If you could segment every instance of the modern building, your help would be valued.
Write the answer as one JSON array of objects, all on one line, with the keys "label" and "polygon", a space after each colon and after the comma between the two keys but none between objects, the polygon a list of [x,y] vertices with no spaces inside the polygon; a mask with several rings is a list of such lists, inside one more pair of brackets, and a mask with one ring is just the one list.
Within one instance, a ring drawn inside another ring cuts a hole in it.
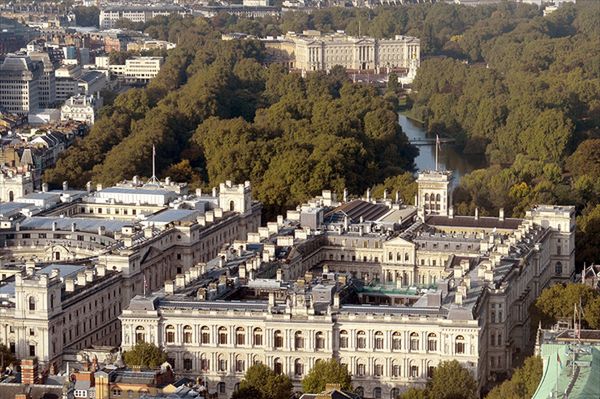
[{"label": "modern building", "polygon": [[329,191],[247,235],[246,240],[237,240],[212,261],[195,265],[149,295],[134,297],[122,313],[122,347],[126,350],[142,340],[164,347],[176,372],[202,377],[219,397],[230,397],[249,366],[259,361],[292,378],[296,387],[317,360],[335,358],[348,367],[356,391],[370,398],[394,398],[408,386],[424,386],[439,361],[457,359],[483,385],[507,374],[523,357],[522,349],[532,345],[528,309],[544,287],[555,281],[568,281],[574,274],[575,211],[573,207],[536,206],[522,219],[499,217],[454,216],[449,193],[452,173],[431,171],[419,176],[417,206],[403,204],[386,196],[378,202],[370,197],[349,200],[346,192],[341,202]]},{"label": "modern building", "polygon": [[146,22],[151,19],[158,16],[167,16],[173,14],[188,15],[189,11],[180,6],[171,4],[152,4],[147,6],[137,5],[113,6],[104,7],[100,9],[99,23],[101,29],[109,29],[114,27],[116,22],[121,19],[126,19],[135,22]]},{"label": "modern building", "polygon": [[40,108],[40,82],[42,79],[44,68],[43,63],[32,60],[29,56],[23,55],[11,54],[6,57],[0,68],[0,105],[9,112],[21,114],[26,114],[33,110]]},{"label": "modern building", "polygon": [[116,76],[117,79],[127,84],[146,84],[158,74],[164,61],[163,57],[140,56],[127,59],[124,64],[111,64],[108,57],[96,57],[96,66],[100,69],[106,69]]},{"label": "modern building", "polygon": [[396,36],[390,39],[377,39],[366,37],[353,37],[340,32],[332,34],[323,34],[318,31],[305,31],[301,34],[289,33],[282,37],[271,39],[264,39],[266,47],[273,50],[280,57],[289,57],[293,59],[293,68],[305,71],[327,71],[338,65],[352,71],[373,71],[378,73],[383,70],[388,71],[403,69],[418,68],[420,61],[420,42],[418,38],[406,36]]},{"label": "modern building", "polygon": [[[228,182],[210,195],[188,194],[184,184],[152,180],[144,185],[138,178],[118,186],[93,192],[90,184],[85,191],[71,190],[65,182],[62,190],[14,195],[23,198],[21,210],[11,208],[9,213],[0,215],[0,251],[4,264],[20,268],[20,272],[0,283],[0,341],[8,346],[18,357],[36,356],[42,365],[61,365],[65,351],[79,350],[94,345],[119,346],[121,337],[120,324],[117,318],[133,296],[161,287],[165,281],[201,262],[214,258],[223,245],[245,236],[248,231],[256,230],[260,222],[261,204],[252,201],[250,183],[235,185]],[[32,207],[39,209],[34,217]]]},{"label": "modern building", "polygon": [[56,100],[56,94],[55,71],[57,64],[52,59],[48,53],[35,51],[31,52],[28,52],[28,56],[33,60],[42,62],[43,68],[39,84],[39,107],[44,109],[54,107]]}]

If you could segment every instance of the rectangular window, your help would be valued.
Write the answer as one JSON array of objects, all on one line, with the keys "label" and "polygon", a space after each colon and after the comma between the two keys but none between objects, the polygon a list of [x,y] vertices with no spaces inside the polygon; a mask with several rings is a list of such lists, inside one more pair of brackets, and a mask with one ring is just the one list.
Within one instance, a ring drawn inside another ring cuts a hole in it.
[{"label": "rectangular window", "polygon": [[36,356],[36,346],[34,345],[29,345],[29,356]]},{"label": "rectangular window", "polygon": [[184,359],[183,364],[183,368],[186,370],[192,370],[192,359]]}]

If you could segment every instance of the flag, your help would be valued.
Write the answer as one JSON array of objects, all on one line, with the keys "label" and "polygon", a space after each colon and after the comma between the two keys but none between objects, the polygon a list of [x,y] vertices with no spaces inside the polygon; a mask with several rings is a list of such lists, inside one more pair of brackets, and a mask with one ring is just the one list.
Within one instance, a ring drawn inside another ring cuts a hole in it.
[{"label": "flag", "polygon": [[558,364],[562,369],[562,364],[558,351],[557,353],[557,360]]}]

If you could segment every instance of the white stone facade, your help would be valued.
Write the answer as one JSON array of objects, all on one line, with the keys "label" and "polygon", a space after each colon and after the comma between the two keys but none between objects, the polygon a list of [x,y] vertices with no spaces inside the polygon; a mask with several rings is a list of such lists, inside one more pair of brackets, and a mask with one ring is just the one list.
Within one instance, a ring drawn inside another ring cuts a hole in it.
[{"label": "white stone facade", "polygon": [[[265,41],[266,46],[289,52],[293,59],[294,68],[306,71],[327,71],[338,65],[342,66],[348,70],[359,71],[378,71],[382,68],[391,69],[401,68],[408,69],[419,64],[420,56],[420,42],[418,38],[405,36],[397,36],[392,39],[377,39],[366,37],[352,37],[340,33],[325,35],[315,31],[306,31],[300,35],[291,33],[281,38]],[[282,46],[281,42],[289,42],[292,46]]]}]

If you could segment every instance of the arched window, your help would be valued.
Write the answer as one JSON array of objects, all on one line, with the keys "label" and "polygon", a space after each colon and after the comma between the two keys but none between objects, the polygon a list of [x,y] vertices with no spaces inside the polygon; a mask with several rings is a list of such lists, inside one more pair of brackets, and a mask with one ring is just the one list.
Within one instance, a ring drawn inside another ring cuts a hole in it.
[{"label": "arched window", "polygon": [[294,343],[295,349],[303,349],[304,347],[304,338],[301,331],[297,331],[294,335]]},{"label": "arched window", "polygon": [[383,375],[383,364],[379,363],[376,361],[375,360],[374,369],[374,375],[378,377]]},{"label": "arched window", "polygon": [[220,394],[225,394],[226,392],[226,386],[225,382],[219,382],[217,385],[217,392]]},{"label": "arched window", "polygon": [[245,345],[245,329],[242,327],[238,327],[236,330],[236,344],[239,345]]},{"label": "arched window", "polygon": [[419,368],[417,365],[411,364],[410,367],[410,377],[413,378],[418,378],[419,376]]},{"label": "arched window", "polygon": [[35,311],[36,309],[36,300],[34,296],[30,296],[29,299],[29,311]]},{"label": "arched window", "polygon": [[301,360],[302,359],[296,359],[294,362],[294,375],[298,377],[302,376],[304,373],[304,366]]},{"label": "arched window", "polygon": [[165,329],[166,343],[174,343],[175,341],[175,330],[174,326],[170,325],[168,325]]},{"label": "arched window", "polygon": [[396,363],[393,363],[392,366],[391,375],[396,378],[401,376],[401,368],[400,364]]},{"label": "arched window", "polygon": [[188,325],[185,325],[183,329],[183,342],[186,343],[192,343],[192,327]]},{"label": "arched window", "polygon": [[435,369],[435,366],[429,365],[427,367],[427,377],[429,378],[433,378],[434,373]]},{"label": "arched window", "polygon": [[392,350],[401,350],[402,344],[401,346],[402,339],[401,334],[398,332],[394,332],[392,336]]},{"label": "arched window", "polygon": [[418,351],[419,349],[419,337],[418,333],[414,332],[410,334],[410,350],[413,351]]},{"label": "arched window", "polygon": [[384,336],[383,332],[379,331],[378,331],[375,333],[374,344],[375,349],[380,350],[382,350],[384,347]]},{"label": "arched window", "polygon": [[219,355],[218,358],[218,371],[222,372],[226,372],[227,370],[227,360],[225,356],[223,355]]},{"label": "arched window", "polygon": [[9,202],[13,202],[14,200],[14,195],[13,191],[9,191]]},{"label": "arched window", "polygon": [[274,344],[275,348],[282,348],[283,346],[283,335],[281,331],[280,330],[276,330],[274,333]]},{"label": "arched window", "polygon": [[389,252],[388,255],[388,260],[391,261],[393,260],[393,256],[392,252]]},{"label": "arched window", "polygon": [[440,194],[437,194],[435,199],[436,201],[437,202],[441,201],[441,197]]},{"label": "arched window", "polygon": [[341,330],[340,333],[340,344],[339,344],[342,349],[348,348],[348,334],[346,330]]},{"label": "arched window", "polygon": [[242,356],[238,355],[237,357],[236,355],[235,366],[235,371],[239,373],[241,373],[245,372],[245,362]]},{"label": "arched window", "polygon": [[357,336],[357,343],[356,345],[358,349],[365,349],[366,347],[366,333],[363,331],[358,331]]},{"label": "arched window", "polygon": [[235,203],[232,199],[232,201],[230,201],[229,206],[229,210],[231,211],[235,211]]},{"label": "arched window", "polygon": [[555,265],[555,274],[558,275],[562,275],[563,271],[562,263],[561,262],[557,262]]},{"label": "arched window", "polygon": [[274,361],[274,365],[273,369],[276,374],[281,375],[283,372],[283,367],[280,358],[275,358]]},{"label": "arched window", "polygon": [[357,362],[356,372],[358,376],[364,376],[366,373],[366,366],[362,359],[358,359]]},{"label": "arched window", "polygon": [[379,387],[375,387],[373,391],[373,398],[377,399],[381,399],[382,395],[382,389]]},{"label": "arched window", "polygon": [[428,351],[433,352],[437,351],[437,337],[435,333],[431,333],[429,334],[428,335]]},{"label": "arched window", "polygon": [[226,345],[227,343],[228,338],[227,329],[226,327],[220,327],[218,330],[218,341],[219,345]]},{"label": "arched window", "polygon": [[409,261],[409,254],[407,251],[404,255],[404,259],[405,261]]},{"label": "arched window", "polygon": [[315,345],[317,350],[323,350],[325,347],[325,337],[323,333],[321,332],[317,332],[315,338]]},{"label": "arched window", "polygon": [[142,326],[138,326],[135,331],[136,341],[136,343],[141,343],[145,342],[145,328]]},{"label": "arched window", "polygon": [[355,392],[358,396],[363,397],[364,395],[364,388],[361,386],[360,386],[355,389]]},{"label": "arched window", "polygon": [[455,353],[458,354],[464,354],[465,352],[465,341],[463,336],[460,335],[456,337],[455,342]]},{"label": "arched window", "polygon": [[253,345],[256,346],[262,346],[263,344],[263,333],[261,328],[256,328],[254,329],[253,338]]},{"label": "arched window", "polygon": [[428,193],[426,193],[425,196],[425,201],[429,201],[430,199],[430,197]]},{"label": "arched window", "polygon": [[396,255],[396,259],[397,261],[401,261],[401,254],[399,251]]},{"label": "arched window", "polygon": [[396,399],[400,396],[400,392],[398,388],[392,388],[390,392],[390,399]]},{"label": "arched window", "polygon": [[209,327],[205,326],[204,325],[201,329],[201,343],[204,344],[209,344],[210,342],[210,332]]},{"label": "arched window", "polygon": [[206,353],[202,353],[201,355],[200,362],[200,367],[203,372],[208,371],[210,368],[210,362],[208,358]]}]

